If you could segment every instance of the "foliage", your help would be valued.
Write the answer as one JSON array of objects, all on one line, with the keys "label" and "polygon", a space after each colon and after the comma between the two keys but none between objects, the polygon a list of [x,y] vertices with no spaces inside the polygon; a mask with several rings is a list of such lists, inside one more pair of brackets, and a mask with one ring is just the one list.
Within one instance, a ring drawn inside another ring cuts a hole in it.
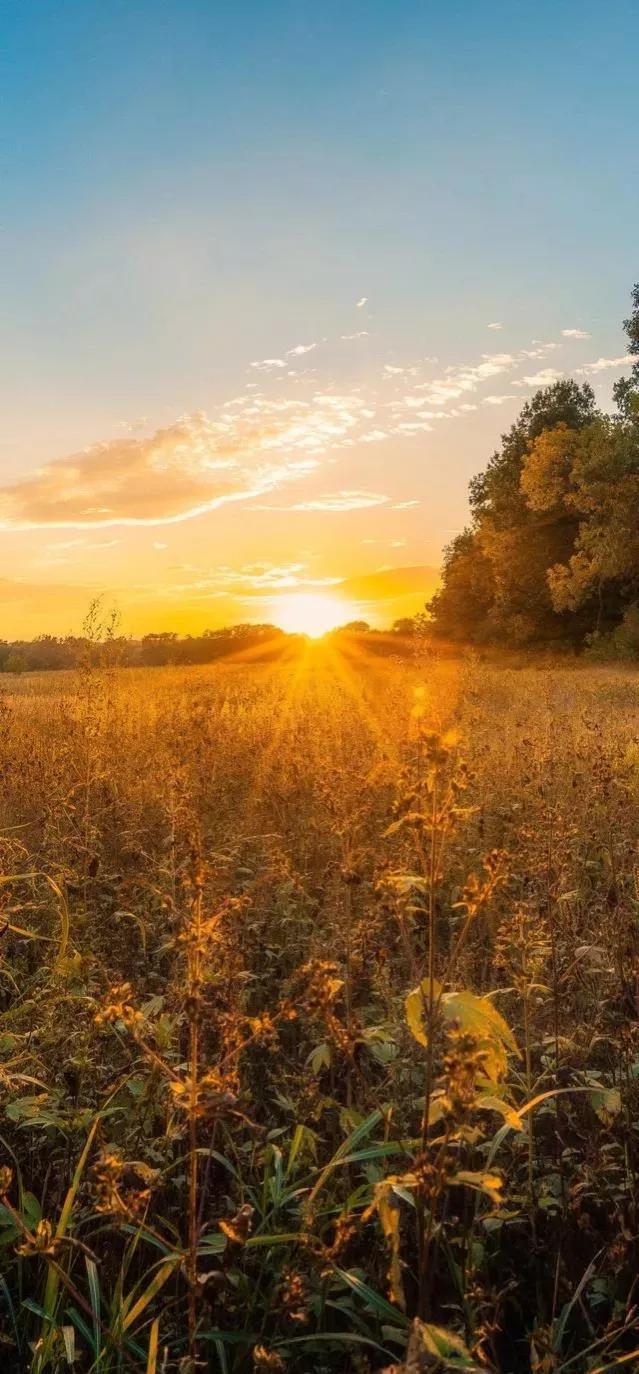
[{"label": "foliage", "polygon": [[604,416],[596,411],[591,387],[566,379],[540,390],[525,406],[484,471],[470,482],[471,527],[453,541],[445,556],[442,586],[429,605],[435,634],[443,638],[481,643],[492,640],[515,645],[552,643],[582,646],[595,637],[613,636],[639,593],[639,530],[636,519],[639,485],[639,286],[633,293],[634,314],[625,323],[632,366],[630,377],[616,385],[617,416]]},{"label": "foliage", "polygon": [[358,658],[339,636],[316,647],[300,662],[120,670],[95,611],[76,674],[13,678],[0,699],[2,749],[0,1037],[0,1337],[6,1374],[220,1371],[229,1374],[455,1369],[588,1371],[635,1359],[639,1071],[637,850],[639,782],[636,681],[623,667],[512,671],[457,657]]}]

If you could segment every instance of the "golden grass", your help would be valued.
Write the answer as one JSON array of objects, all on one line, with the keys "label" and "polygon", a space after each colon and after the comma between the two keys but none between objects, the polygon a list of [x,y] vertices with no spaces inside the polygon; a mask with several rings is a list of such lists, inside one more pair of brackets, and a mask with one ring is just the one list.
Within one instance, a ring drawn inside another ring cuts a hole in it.
[{"label": "golden grass", "polygon": [[12,680],[0,697],[1,1060],[0,1301],[3,1370],[24,1370],[213,1370],[372,1371],[399,1362],[413,1321],[407,1368],[612,1369],[638,1345],[636,1312],[639,1024],[639,675],[630,668],[484,665],[474,657],[365,660],[326,641],[291,664],[228,663],[200,669],[81,669]]}]

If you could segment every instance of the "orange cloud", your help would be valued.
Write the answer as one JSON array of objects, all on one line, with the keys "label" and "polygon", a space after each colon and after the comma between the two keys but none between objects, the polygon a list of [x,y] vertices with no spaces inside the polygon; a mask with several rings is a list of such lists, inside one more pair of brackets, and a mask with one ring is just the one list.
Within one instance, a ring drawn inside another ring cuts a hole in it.
[{"label": "orange cloud", "polygon": [[46,465],[33,476],[0,491],[0,524],[7,528],[74,528],[166,524],[181,521],[218,507],[224,503],[258,497],[305,476],[358,425],[362,403],[356,398],[328,394],[314,396],[310,401],[271,399],[258,394],[246,394],[226,404],[213,420],[201,412],[184,418],[148,437],[124,436]]}]

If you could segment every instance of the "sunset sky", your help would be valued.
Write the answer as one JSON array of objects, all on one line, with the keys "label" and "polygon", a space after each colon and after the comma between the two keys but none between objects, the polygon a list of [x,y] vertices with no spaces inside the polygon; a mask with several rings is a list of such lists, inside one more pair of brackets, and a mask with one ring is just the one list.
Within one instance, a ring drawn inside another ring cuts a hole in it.
[{"label": "sunset sky", "polygon": [[171,629],[193,632],[238,620],[284,620],[293,595],[339,596],[347,618],[355,612],[380,625],[419,607],[434,584],[443,546],[466,522],[468,477],[483,465],[527,395],[566,372],[591,380],[603,405],[622,370],[630,287],[639,277],[639,153],[635,118],[639,12],[636,0],[450,0],[236,0],[5,0],[2,10],[3,188],[2,432],[0,442],[0,637],[78,630],[90,597],[100,592],[120,607],[125,632]]}]

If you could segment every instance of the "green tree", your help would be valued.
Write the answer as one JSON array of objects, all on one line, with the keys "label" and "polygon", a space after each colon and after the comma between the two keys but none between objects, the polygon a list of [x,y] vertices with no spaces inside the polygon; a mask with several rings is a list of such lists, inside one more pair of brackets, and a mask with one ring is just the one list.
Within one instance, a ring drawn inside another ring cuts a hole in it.
[{"label": "green tree", "polygon": [[624,329],[627,334],[629,359],[632,363],[630,376],[618,380],[613,389],[614,399],[621,414],[628,419],[639,407],[639,283],[634,286],[631,297],[632,305],[631,315],[624,321]]},{"label": "green tree", "polygon": [[594,394],[590,386],[565,379],[539,391],[526,405],[490,460],[485,471],[470,481],[471,526],[445,550],[442,587],[429,604],[436,632],[450,638],[479,642],[492,639],[521,644],[557,640],[570,633],[567,620],[553,605],[547,575],[549,567],[570,558],[578,530],[578,517],[562,505],[556,509],[534,509],[521,482],[531,445],[547,431],[562,425],[565,432],[576,433],[591,423],[596,414]]}]

